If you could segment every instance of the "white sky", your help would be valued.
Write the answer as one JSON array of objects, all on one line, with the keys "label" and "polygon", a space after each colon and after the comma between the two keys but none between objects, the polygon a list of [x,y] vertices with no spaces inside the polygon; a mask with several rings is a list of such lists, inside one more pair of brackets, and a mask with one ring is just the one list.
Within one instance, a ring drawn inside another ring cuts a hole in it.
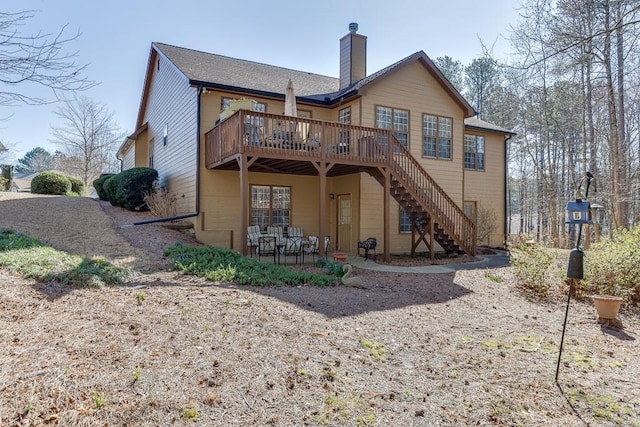
[{"label": "white sky", "polygon": [[[81,0],[2,0],[2,12],[38,10],[36,17],[20,29],[23,35],[40,32],[57,33],[63,25],[68,25],[66,32],[69,36],[81,31],[81,37],[68,48],[78,52],[77,63],[90,63],[85,75],[101,84],[81,94],[104,104],[113,111],[122,130],[131,133],[134,129],[151,42],[158,42],[330,76],[338,77],[339,39],[347,33],[350,21],[359,23],[359,33],[367,36],[367,70],[370,74],[421,49],[431,58],[448,55],[466,65],[482,54],[480,39],[494,50],[494,56],[502,60],[509,51],[509,27],[517,23],[520,0],[451,0],[447,1],[385,0],[333,0],[313,1],[255,0],[233,1],[210,0],[104,1]],[[50,128],[63,124],[52,113],[58,106],[54,105],[0,107],[0,118],[11,116],[0,123],[0,140],[14,149],[14,161],[33,148],[40,146],[52,152],[57,148],[50,142]],[[51,97],[46,88],[23,88],[39,96]],[[0,84],[0,91],[7,89]]]}]

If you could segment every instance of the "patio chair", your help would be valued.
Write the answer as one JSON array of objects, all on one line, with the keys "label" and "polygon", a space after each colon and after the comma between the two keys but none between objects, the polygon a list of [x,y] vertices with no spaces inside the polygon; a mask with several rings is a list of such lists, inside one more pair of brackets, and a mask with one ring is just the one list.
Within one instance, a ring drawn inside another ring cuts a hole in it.
[{"label": "patio chair", "polygon": [[377,242],[376,238],[371,237],[364,240],[365,241],[360,241],[357,243],[358,251],[359,253],[360,249],[364,249],[364,257],[366,261],[369,257],[369,252],[373,250],[373,261],[377,260],[376,259],[376,250]]},{"label": "patio chair", "polygon": [[258,243],[259,245],[258,239],[260,235],[260,227],[257,225],[254,225],[247,227],[247,245],[250,251],[251,256],[257,253]]},{"label": "patio chair", "polygon": [[260,262],[262,256],[273,256],[273,263],[276,264],[277,242],[276,237],[272,235],[260,235],[258,239],[259,244],[258,245],[258,257]]},{"label": "patio chair", "polygon": [[[308,238],[309,242],[308,246],[304,248],[304,253],[311,254],[313,258],[313,262],[315,263],[315,259],[319,251],[319,238],[316,236],[309,236]],[[329,236],[325,236],[325,260],[328,256]]]},{"label": "patio chair", "polygon": [[267,234],[276,236],[279,242],[283,237],[283,227],[279,226],[267,226],[266,231],[267,229]]},{"label": "patio chair", "polygon": [[287,229],[287,233],[289,237],[298,237],[302,238],[303,236],[303,231],[302,227],[288,227]]},{"label": "patio chair", "polygon": [[298,264],[298,257],[302,257],[302,238],[298,236],[291,237],[290,236],[284,239],[284,244],[281,248],[281,253],[284,257],[284,265],[288,264],[287,263],[287,256],[295,256],[295,263]]}]

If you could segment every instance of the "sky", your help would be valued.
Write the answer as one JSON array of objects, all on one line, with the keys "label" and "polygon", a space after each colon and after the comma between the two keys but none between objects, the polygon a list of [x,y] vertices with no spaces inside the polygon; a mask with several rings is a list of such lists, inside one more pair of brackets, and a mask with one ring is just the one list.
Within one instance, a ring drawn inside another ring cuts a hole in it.
[{"label": "sky", "polygon": [[[64,25],[66,35],[81,35],[67,47],[68,52],[77,52],[77,64],[88,64],[84,75],[100,84],[79,94],[105,105],[112,112],[122,131],[130,135],[134,130],[151,43],[159,42],[338,78],[339,54],[339,39],[347,33],[350,21],[359,23],[358,33],[367,36],[367,70],[368,75],[422,49],[432,59],[447,55],[466,65],[482,55],[481,42],[492,48],[495,59],[502,59],[508,54],[510,26],[517,24],[520,0],[451,0],[447,1],[383,0],[338,0],[308,1],[262,0],[225,1],[215,0],[155,0],[111,0],[107,1],[77,0],[3,0],[0,12],[35,11],[35,17],[16,29],[23,35],[31,35],[39,32],[57,34]],[[11,160],[16,161],[31,149],[40,146],[53,153],[57,148],[51,141],[51,127],[64,125],[53,113],[60,105],[53,103],[39,106],[0,106],[0,140],[11,149]],[[21,85],[11,89],[54,100],[49,88]],[[7,89],[0,82],[0,91]]]}]

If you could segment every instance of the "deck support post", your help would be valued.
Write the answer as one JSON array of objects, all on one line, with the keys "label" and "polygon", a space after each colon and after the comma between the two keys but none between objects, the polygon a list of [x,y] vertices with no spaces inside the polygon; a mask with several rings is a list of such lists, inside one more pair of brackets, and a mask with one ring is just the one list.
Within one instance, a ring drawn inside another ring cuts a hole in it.
[{"label": "deck support post", "polygon": [[249,208],[249,195],[250,191],[248,179],[248,172],[249,162],[246,154],[242,154],[237,159],[240,171],[240,192],[241,214],[241,228],[240,232],[241,244],[241,253],[246,256],[250,254],[248,252],[247,233],[249,222],[249,217],[250,213]]},{"label": "deck support post", "polygon": [[384,175],[383,214],[384,221],[383,230],[384,243],[383,248],[384,253],[383,258],[385,262],[390,262],[390,242],[391,238],[390,221],[390,210],[391,202],[390,198],[391,186],[391,174],[388,167],[381,167],[380,170]]}]

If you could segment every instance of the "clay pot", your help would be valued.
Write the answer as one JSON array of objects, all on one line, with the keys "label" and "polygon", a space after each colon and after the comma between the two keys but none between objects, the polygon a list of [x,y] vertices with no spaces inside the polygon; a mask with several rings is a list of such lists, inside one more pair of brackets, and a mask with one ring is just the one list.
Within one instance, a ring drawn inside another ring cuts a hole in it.
[{"label": "clay pot", "polygon": [[621,305],[623,301],[623,298],[615,296],[603,295],[593,295],[592,298],[598,315],[600,319],[612,320],[616,319]]},{"label": "clay pot", "polygon": [[348,255],[347,253],[341,253],[337,252],[332,255],[334,260],[340,262],[346,262]]}]

